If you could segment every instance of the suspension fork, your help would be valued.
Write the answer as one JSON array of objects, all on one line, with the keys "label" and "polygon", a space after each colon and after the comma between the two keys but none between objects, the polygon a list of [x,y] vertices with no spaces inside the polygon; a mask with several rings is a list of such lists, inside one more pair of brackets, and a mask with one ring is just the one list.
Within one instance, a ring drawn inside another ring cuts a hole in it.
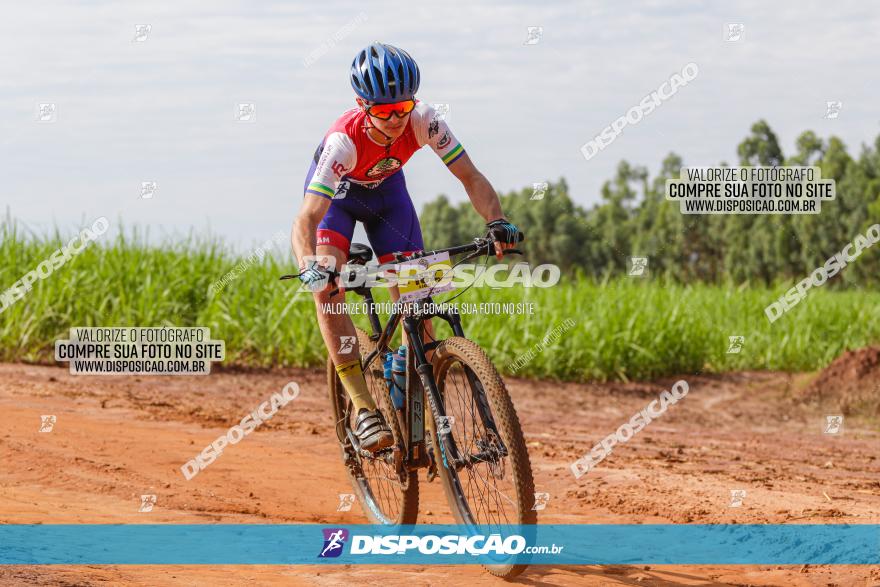
[{"label": "suspension fork", "polygon": [[[506,456],[507,452],[492,416],[491,410],[484,390],[473,372],[469,369],[464,369],[469,384],[482,422],[485,428],[493,432],[500,446],[502,456]],[[446,321],[450,326],[456,336],[465,337],[459,314],[454,309],[438,312],[433,315]]]},{"label": "suspension fork", "polygon": [[[428,403],[436,424],[445,420],[446,416],[444,407],[433,374],[433,366],[427,360],[420,330],[422,320],[418,318],[405,318],[404,327],[407,333],[411,349],[407,354],[407,373],[412,376],[408,382],[408,398],[423,400],[423,391],[427,392]],[[458,450],[455,442],[448,428],[441,433],[438,429],[439,447],[444,465],[448,468],[456,468],[460,460]],[[421,434],[420,441],[424,445],[424,437],[423,406],[420,401],[419,407],[421,414],[410,410],[411,439],[417,434]],[[421,386],[417,385],[414,374],[418,375]],[[415,430],[416,424],[420,425],[420,430]]]}]

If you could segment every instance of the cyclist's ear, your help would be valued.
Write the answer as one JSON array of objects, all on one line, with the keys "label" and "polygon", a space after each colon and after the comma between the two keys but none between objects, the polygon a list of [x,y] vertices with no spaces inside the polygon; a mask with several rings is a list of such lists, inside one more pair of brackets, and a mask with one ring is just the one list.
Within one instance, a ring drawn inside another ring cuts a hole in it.
[{"label": "cyclist's ear", "polygon": [[356,102],[361,110],[366,110],[367,105],[365,101],[361,98],[360,97],[356,97]]}]

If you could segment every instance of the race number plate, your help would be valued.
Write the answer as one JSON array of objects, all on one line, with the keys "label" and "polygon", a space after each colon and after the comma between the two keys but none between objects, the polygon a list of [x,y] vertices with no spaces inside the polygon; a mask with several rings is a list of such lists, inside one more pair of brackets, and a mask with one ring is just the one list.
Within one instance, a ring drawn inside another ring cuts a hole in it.
[{"label": "race number plate", "polygon": [[409,302],[455,289],[452,279],[452,268],[449,253],[441,253],[398,264],[398,284],[400,295],[400,302]]}]

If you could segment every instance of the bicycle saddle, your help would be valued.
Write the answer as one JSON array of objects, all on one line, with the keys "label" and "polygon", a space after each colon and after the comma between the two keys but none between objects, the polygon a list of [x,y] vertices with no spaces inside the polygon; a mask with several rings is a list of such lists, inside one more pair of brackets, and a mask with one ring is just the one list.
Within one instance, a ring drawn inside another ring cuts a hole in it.
[{"label": "bicycle saddle", "polygon": [[373,259],[373,252],[369,246],[359,243],[351,243],[349,253],[349,263],[364,265],[368,262]]}]

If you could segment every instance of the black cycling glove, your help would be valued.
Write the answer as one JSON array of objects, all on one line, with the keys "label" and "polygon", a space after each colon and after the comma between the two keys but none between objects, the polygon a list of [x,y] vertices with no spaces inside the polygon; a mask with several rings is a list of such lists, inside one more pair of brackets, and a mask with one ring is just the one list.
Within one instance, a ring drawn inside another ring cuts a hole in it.
[{"label": "black cycling glove", "polygon": [[492,236],[494,240],[507,244],[517,244],[519,241],[518,237],[519,231],[515,225],[503,219],[498,219],[490,222],[486,225],[489,230],[488,234]]}]

